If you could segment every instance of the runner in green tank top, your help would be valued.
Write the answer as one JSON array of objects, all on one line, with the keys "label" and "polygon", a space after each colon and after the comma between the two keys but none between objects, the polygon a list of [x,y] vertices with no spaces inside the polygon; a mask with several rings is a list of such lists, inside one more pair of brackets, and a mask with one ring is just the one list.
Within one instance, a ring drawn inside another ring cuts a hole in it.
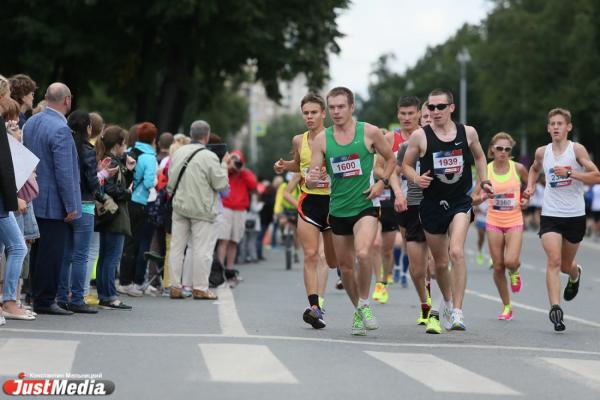
[{"label": "runner in green tank top", "polygon": [[[356,308],[352,330],[352,335],[366,335],[366,329],[378,329],[378,324],[369,306],[369,295],[373,264],[371,250],[378,230],[379,203],[377,199],[381,193],[395,167],[391,146],[377,127],[363,122],[355,122],[352,118],[354,107],[354,95],[348,88],[338,87],[331,90],[327,96],[328,107],[334,126],[317,134],[313,143],[311,165],[306,180],[308,187],[314,187],[323,177],[325,172],[322,168],[324,160],[332,181],[329,221],[333,232],[333,242],[339,265],[344,288]],[[375,152],[379,153],[385,161],[383,179],[375,183],[373,177],[373,160]],[[354,270],[357,258],[360,269],[357,277]]]},{"label": "runner in green tank top", "polygon": [[380,206],[379,198],[370,199],[362,193],[374,183],[373,171],[374,161],[374,154],[366,148],[364,140],[364,122],[356,122],[354,138],[349,144],[341,145],[334,139],[333,126],[325,129],[326,143],[326,150],[325,155],[327,170],[332,182],[330,206],[330,215],[336,217],[350,217],[358,215],[366,209]]}]

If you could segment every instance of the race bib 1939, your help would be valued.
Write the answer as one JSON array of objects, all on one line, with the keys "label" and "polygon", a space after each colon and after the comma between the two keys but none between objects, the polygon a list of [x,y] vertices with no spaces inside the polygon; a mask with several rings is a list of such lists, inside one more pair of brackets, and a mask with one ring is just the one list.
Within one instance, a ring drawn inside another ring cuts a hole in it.
[{"label": "race bib 1939", "polygon": [[450,151],[441,151],[433,153],[434,174],[438,175],[443,174],[448,174],[461,173],[463,168],[464,162],[463,158],[462,149],[457,149]]},{"label": "race bib 1939", "polygon": [[[549,179],[549,183],[551,188],[556,188],[561,187],[568,186],[572,184],[572,179],[569,177],[565,177],[556,175],[554,171],[554,168],[550,168],[548,172]],[[571,170],[573,169],[569,166],[565,166],[566,170]]]},{"label": "race bib 1939", "polygon": [[493,209],[499,211],[511,211],[515,209],[517,204],[515,193],[507,193],[503,194],[496,194],[492,200],[493,202]]},{"label": "race bib 1939", "polygon": [[331,157],[330,160],[331,166],[333,173],[336,178],[347,178],[357,176],[359,176],[363,174],[361,166],[359,154],[355,154],[345,155],[346,156]]}]

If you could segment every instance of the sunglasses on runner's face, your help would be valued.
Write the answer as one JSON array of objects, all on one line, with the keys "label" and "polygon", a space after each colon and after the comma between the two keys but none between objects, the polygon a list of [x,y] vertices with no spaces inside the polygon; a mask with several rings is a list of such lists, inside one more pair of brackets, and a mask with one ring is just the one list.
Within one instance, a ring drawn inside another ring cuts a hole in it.
[{"label": "sunglasses on runner's face", "polygon": [[427,105],[427,109],[430,111],[434,111],[436,108],[441,111],[442,110],[443,110],[448,106],[451,104],[446,104],[440,103],[442,104],[429,104]]},{"label": "sunglasses on runner's face", "polygon": [[503,152],[502,151],[509,153],[510,151],[511,153],[512,147],[495,146],[494,149],[499,152]]}]

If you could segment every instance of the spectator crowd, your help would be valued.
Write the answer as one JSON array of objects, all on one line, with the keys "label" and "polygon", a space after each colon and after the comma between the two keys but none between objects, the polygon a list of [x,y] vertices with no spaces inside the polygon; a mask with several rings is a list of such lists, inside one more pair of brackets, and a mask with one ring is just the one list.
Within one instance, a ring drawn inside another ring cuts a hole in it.
[{"label": "spectator crowd", "polygon": [[[188,134],[159,133],[153,122],[143,121],[127,129],[104,121],[100,113],[72,109],[73,95],[67,85],[56,81],[46,88],[43,100],[34,107],[35,81],[25,74],[7,78],[0,76],[0,243],[1,326],[9,319],[34,320],[38,314],[69,315],[74,313],[97,314],[99,309],[131,310],[123,296],[165,295],[173,299],[191,298],[213,300],[217,297],[210,287],[219,284],[219,275],[233,288],[242,280],[234,265],[264,259],[263,244],[273,222],[273,210],[277,188],[269,181],[258,181],[239,150],[229,151],[219,136],[212,133],[208,122],[199,120],[192,123]],[[19,178],[23,173],[21,154],[27,153],[37,160],[26,180]]]}]

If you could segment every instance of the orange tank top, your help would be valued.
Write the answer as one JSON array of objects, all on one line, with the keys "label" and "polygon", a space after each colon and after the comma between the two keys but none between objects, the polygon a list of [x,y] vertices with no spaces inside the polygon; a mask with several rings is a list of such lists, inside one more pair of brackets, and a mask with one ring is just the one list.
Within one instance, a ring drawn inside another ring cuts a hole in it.
[{"label": "orange tank top", "polygon": [[523,217],[520,204],[520,195],[521,181],[516,169],[515,162],[509,159],[509,171],[503,175],[499,175],[494,172],[493,162],[488,163],[488,178],[491,182],[495,194],[494,198],[488,200],[488,210],[486,222],[491,225],[506,228],[523,225]]}]

